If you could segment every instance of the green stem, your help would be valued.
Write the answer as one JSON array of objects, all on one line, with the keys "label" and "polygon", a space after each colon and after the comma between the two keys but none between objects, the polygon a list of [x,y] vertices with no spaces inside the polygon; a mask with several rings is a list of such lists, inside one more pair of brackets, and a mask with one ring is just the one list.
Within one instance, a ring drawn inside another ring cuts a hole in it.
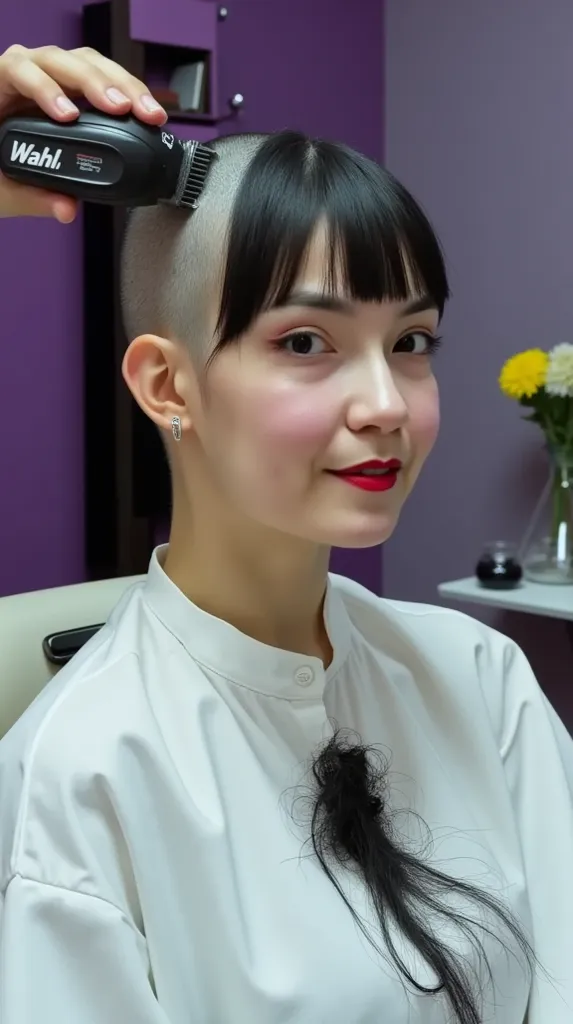
[{"label": "green stem", "polygon": [[572,472],[573,466],[573,456],[568,452],[566,453],[555,453],[555,466],[553,475],[552,494],[552,514],[551,535],[553,543],[557,543],[560,526],[564,521],[569,524],[569,531],[573,525],[571,519],[573,504],[572,486],[573,476]]}]

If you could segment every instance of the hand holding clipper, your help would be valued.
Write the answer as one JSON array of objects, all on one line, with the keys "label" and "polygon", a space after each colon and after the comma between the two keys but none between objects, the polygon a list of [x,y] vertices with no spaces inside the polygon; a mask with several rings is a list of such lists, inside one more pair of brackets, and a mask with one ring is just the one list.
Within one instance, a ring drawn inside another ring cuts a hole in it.
[{"label": "hand holding clipper", "polygon": [[154,205],[160,201],[191,209],[195,208],[215,152],[199,142],[182,142],[165,128],[145,125],[132,116],[112,117],[93,111],[84,113],[72,122],[63,125],[47,118],[13,117],[0,124],[0,172],[10,180],[72,196],[78,200],[132,207]]},{"label": "hand holding clipper", "polygon": [[[113,117],[130,114],[144,125],[159,126],[165,123],[168,115],[150,94],[147,86],[115,63],[89,48],[81,48],[67,52],[53,45],[31,49],[15,44],[0,55],[0,123],[13,116],[33,113],[37,116],[44,116],[63,126],[71,124],[78,118],[79,110],[73,101],[75,97],[85,98],[91,106]],[[54,217],[62,222],[71,222],[75,217],[77,202],[73,196],[51,191],[48,178],[43,188],[0,175],[0,216],[33,216]]]}]

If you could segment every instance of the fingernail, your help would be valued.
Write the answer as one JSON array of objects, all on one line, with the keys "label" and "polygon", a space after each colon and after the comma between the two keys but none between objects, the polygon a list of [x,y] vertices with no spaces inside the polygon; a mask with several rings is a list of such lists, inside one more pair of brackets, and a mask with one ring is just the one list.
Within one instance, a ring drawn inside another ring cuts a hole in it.
[{"label": "fingernail", "polygon": [[129,98],[118,89],[114,87],[110,87],[106,91],[107,96],[110,101],[116,104],[123,104],[129,102]]},{"label": "fingernail", "polygon": [[151,113],[154,113],[160,110],[164,112],[160,104],[149,94],[144,94],[141,98],[141,102],[145,109]]},{"label": "fingernail", "polygon": [[77,106],[70,100],[66,96],[62,95],[56,99],[56,105],[61,113],[68,115],[73,113],[78,114],[79,110]]},{"label": "fingernail", "polygon": [[77,210],[74,204],[72,204],[70,200],[56,200],[54,203],[52,208],[54,217],[61,223],[64,224],[72,223],[75,218]]}]

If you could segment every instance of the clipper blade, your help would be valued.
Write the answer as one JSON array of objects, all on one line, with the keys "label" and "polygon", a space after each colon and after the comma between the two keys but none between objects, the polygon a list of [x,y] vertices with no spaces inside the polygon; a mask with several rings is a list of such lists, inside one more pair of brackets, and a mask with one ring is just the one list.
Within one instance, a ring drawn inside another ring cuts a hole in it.
[{"label": "clipper blade", "polygon": [[168,201],[173,205],[190,209],[196,209],[199,197],[204,187],[211,163],[217,155],[213,149],[195,141],[183,142],[184,153],[177,185],[174,196]]}]

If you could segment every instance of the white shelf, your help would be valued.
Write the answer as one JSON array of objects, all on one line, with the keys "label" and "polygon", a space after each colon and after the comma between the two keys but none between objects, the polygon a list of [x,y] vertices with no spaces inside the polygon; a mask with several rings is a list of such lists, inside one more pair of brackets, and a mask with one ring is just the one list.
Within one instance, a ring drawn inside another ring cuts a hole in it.
[{"label": "white shelf", "polygon": [[500,608],[573,621],[573,585],[550,585],[524,581],[515,589],[498,591],[485,588],[480,585],[474,576],[462,579],[438,584],[438,593],[443,597],[460,602],[477,603]]}]

